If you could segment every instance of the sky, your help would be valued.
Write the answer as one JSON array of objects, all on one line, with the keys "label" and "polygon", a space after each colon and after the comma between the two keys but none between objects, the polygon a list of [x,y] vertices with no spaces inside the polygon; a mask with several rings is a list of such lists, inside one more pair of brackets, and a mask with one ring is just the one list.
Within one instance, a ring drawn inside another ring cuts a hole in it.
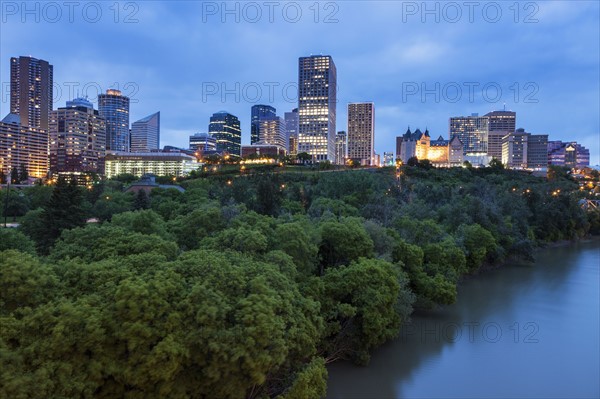
[{"label": "sky", "polygon": [[448,118],[505,109],[517,112],[517,126],[536,134],[548,134],[551,140],[577,141],[591,150],[591,165],[600,165],[600,1],[475,1],[471,2],[373,1],[180,1],[122,1],[28,2],[0,0],[0,74],[1,88],[0,115],[5,116],[9,110],[9,57],[25,55],[47,60],[54,66],[54,108],[65,106],[65,102],[78,95],[86,95],[97,105],[97,93],[115,87],[131,98],[131,123],[159,110],[161,114],[161,145],[187,147],[189,134],[208,131],[209,117],[222,109],[240,117],[243,145],[250,142],[250,106],[270,103],[281,117],[297,106],[298,57],[319,54],[332,56],[338,70],[337,130],[346,130],[347,103],[366,101],[375,103],[375,148],[378,154],[395,151],[395,138],[407,129],[428,128],[432,136],[448,137]]}]

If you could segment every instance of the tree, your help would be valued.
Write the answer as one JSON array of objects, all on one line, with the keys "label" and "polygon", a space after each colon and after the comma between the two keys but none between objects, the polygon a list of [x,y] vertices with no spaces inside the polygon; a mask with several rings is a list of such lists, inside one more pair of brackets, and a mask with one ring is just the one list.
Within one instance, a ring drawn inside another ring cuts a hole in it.
[{"label": "tree", "polygon": [[64,177],[59,177],[48,203],[44,207],[41,216],[43,229],[40,232],[40,237],[34,237],[39,249],[43,253],[48,253],[50,248],[59,237],[62,231],[65,230],[85,225],[86,221],[86,215],[83,209],[83,196],[81,190],[76,184],[74,179],[69,182],[66,181]]},{"label": "tree", "polygon": [[113,226],[121,227],[127,230],[147,235],[157,235],[166,240],[171,240],[172,238],[171,234],[167,231],[165,222],[160,215],[152,210],[148,209],[147,210],[129,211],[114,215],[111,220],[110,224]]},{"label": "tree", "polygon": [[34,242],[17,229],[7,228],[0,228],[0,251],[4,251],[10,249],[12,249],[31,254],[35,255],[35,247]]},{"label": "tree", "polygon": [[305,164],[308,162],[312,161],[312,156],[309,154],[305,152],[301,152],[296,155],[297,160],[304,164]]},{"label": "tree", "polygon": [[299,272],[304,276],[316,275],[318,260],[318,247],[313,241],[309,233],[310,227],[299,222],[295,222],[278,225],[274,234],[276,238],[275,243],[275,248],[283,251],[291,256]]},{"label": "tree", "polygon": [[10,177],[11,179],[11,183],[15,184],[19,184],[20,182],[19,173],[17,169],[15,168],[14,167],[11,171]]},{"label": "tree", "polygon": [[504,165],[501,160],[497,159],[498,158],[494,158],[489,162],[489,166],[492,170],[497,171],[501,171],[505,169]]},{"label": "tree", "polygon": [[408,158],[406,165],[412,167],[419,166],[419,161],[417,157],[415,156]]},{"label": "tree", "polygon": [[321,257],[321,275],[323,273],[324,268],[346,265],[360,257],[371,257],[373,253],[374,245],[371,239],[365,230],[360,220],[353,218],[344,218],[339,221],[329,221],[322,223],[320,227],[321,241],[319,249],[319,253]]},{"label": "tree", "polygon": [[142,189],[137,192],[133,205],[134,210],[141,210],[148,209],[150,206],[150,202],[147,194],[145,190]]},{"label": "tree", "polygon": [[21,163],[20,166],[18,174],[18,178],[20,182],[27,182],[27,181],[29,177],[28,171],[25,165],[26,164]]},{"label": "tree", "polygon": [[5,184],[6,182],[6,175],[3,170],[0,170],[0,184]]}]

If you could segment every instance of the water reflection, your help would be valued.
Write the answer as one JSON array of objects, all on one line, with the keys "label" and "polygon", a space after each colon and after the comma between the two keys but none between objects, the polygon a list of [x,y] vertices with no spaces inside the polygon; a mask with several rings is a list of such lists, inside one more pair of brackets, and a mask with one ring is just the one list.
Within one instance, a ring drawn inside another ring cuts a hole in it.
[{"label": "water reflection", "polygon": [[413,315],[412,323],[403,327],[398,338],[375,351],[369,367],[357,367],[347,363],[338,363],[330,366],[328,398],[357,398],[542,397],[599,397],[600,391],[598,384],[600,349],[598,344],[599,328],[599,286],[600,240],[595,240],[564,247],[547,249],[539,253],[535,263],[510,265],[467,280],[460,286],[458,303],[437,311]]}]

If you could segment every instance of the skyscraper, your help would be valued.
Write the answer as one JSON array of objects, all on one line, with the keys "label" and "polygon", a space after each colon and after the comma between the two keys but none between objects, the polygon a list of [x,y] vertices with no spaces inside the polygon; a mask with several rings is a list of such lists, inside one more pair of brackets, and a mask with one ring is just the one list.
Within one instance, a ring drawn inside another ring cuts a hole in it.
[{"label": "skyscraper", "polygon": [[100,115],[104,117],[106,121],[106,146],[107,150],[114,151],[129,152],[130,148],[129,115],[129,109],[130,99],[122,95],[119,90],[109,89],[106,93],[98,95],[98,105]]},{"label": "skyscraper", "polygon": [[508,134],[515,132],[516,126],[516,112],[508,111],[502,110],[504,111],[494,111],[490,112],[485,115],[489,119],[488,146],[487,154],[492,157],[501,160],[502,158],[502,138]]},{"label": "skyscraper", "polygon": [[259,123],[259,141],[254,144],[267,145],[274,145],[279,147],[284,150],[287,149],[285,137],[285,121],[279,117],[271,117],[267,118],[262,118]]},{"label": "skyscraper", "polygon": [[19,115],[20,123],[21,126],[48,131],[50,113],[53,108],[53,66],[46,61],[30,57],[21,56],[17,58],[13,57],[10,61],[10,113]]},{"label": "skyscraper", "polygon": [[45,130],[21,125],[20,120],[20,115],[9,113],[0,123],[0,169],[5,175],[9,176],[11,170],[20,170],[21,166],[25,167],[30,177],[39,178],[43,178],[47,175],[48,169],[48,132]]},{"label": "skyscraper", "polygon": [[344,131],[339,131],[336,135],[336,146],[335,163],[341,165],[345,163],[347,156],[347,133]]},{"label": "skyscraper", "polygon": [[374,126],[375,122],[374,115],[374,103],[350,103],[348,106],[348,139],[347,143],[348,149],[348,158],[358,161],[363,165],[374,165],[375,161],[374,157],[375,153],[374,148]]},{"label": "skyscraper", "polygon": [[265,119],[276,118],[276,110],[274,107],[267,105],[262,105],[258,104],[251,107],[251,144],[256,144],[260,139],[260,124],[261,120]]},{"label": "skyscraper", "polygon": [[241,152],[241,131],[239,119],[235,116],[225,111],[221,111],[211,115],[208,131],[217,140],[217,151],[221,152],[225,151],[232,155],[240,156]]},{"label": "skyscraper", "polygon": [[486,115],[481,117],[475,113],[470,116],[451,117],[449,125],[449,137],[457,136],[463,144],[464,153],[467,155],[483,155],[487,154],[488,146],[489,118]]},{"label": "skyscraper", "polygon": [[298,132],[299,121],[298,114],[298,108],[294,108],[291,112],[285,112],[284,117],[285,120],[286,134],[287,149],[289,153],[293,155],[297,154]]},{"label": "skyscraper", "polygon": [[133,123],[131,129],[131,142],[130,144],[131,152],[148,152],[159,149],[160,135],[160,112],[157,112]]},{"label": "skyscraper", "polygon": [[298,104],[299,116],[298,153],[305,152],[312,156],[314,162],[335,160],[336,110],[337,97],[336,99],[337,72],[335,65],[331,56],[312,56],[299,58]]},{"label": "skyscraper", "polygon": [[72,101],[67,101],[66,107],[60,108],[51,112],[50,123],[50,170],[55,173],[66,172],[87,172],[104,173],[104,166],[106,131],[105,120],[87,99],[78,98]]},{"label": "skyscraper", "polygon": [[523,129],[517,129],[516,131],[503,137],[502,152],[502,163],[508,167],[520,169],[524,168],[533,169],[545,169],[548,164],[548,135],[536,135],[528,133]]}]

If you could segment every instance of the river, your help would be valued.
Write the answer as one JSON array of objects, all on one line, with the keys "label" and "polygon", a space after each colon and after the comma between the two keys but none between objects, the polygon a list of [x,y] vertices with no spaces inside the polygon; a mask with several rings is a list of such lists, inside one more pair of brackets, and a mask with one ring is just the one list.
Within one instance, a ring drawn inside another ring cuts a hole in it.
[{"label": "river", "polygon": [[413,314],[411,322],[402,327],[398,338],[373,351],[370,364],[366,367],[358,367],[346,362],[329,365],[328,398],[600,398],[600,272],[600,240],[596,239],[538,251],[534,264],[510,264],[461,282],[457,303],[432,312]]}]

